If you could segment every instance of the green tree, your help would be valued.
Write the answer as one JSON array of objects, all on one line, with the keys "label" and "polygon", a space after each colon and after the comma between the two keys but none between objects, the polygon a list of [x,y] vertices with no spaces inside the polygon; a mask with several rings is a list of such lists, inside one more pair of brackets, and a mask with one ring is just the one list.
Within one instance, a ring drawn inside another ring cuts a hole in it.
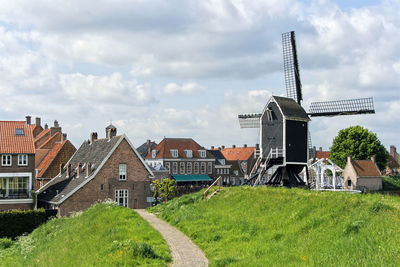
[{"label": "green tree", "polygon": [[161,187],[161,183],[157,179],[153,181],[153,195],[155,203],[156,204],[158,204],[158,198],[160,197]]},{"label": "green tree", "polygon": [[177,195],[176,182],[174,179],[165,178],[161,183],[160,197],[161,196],[166,201],[170,200],[175,196]]},{"label": "green tree", "polygon": [[347,160],[347,156],[352,156],[353,159],[362,160],[370,159],[374,154],[376,157],[376,162],[379,168],[382,170],[384,169],[389,155],[385,148],[381,143],[376,134],[371,132],[367,129],[360,126],[352,126],[345,129],[340,130],[338,135],[334,138],[329,157],[330,159],[344,169]]}]

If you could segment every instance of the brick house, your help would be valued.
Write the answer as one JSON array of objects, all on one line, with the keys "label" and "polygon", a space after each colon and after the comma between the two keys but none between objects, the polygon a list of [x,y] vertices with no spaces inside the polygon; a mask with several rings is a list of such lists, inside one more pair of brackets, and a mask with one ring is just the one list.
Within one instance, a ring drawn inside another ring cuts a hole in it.
[{"label": "brick house", "polygon": [[37,129],[34,137],[35,149],[35,166],[36,170],[35,175],[35,189],[37,190],[48,182],[59,173],[59,168],[60,164],[64,164],[69,160],[76,150],[75,146],[67,139],[67,135],[63,132],[57,120],[54,121],[54,126],[48,128],[46,123],[44,130],[40,124],[40,118],[36,118],[35,128]]},{"label": "brick house", "polygon": [[371,157],[371,160],[352,160],[351,156],[349,156],[346,165],[342,174],[343,184],[343,188],[347,189],[356,190],[362,190],[375,191],[382,190],[382,179],[381,174],[377,166],[375,161],[375,157]]},{"label": "brick house", "polygon": [[151,195],[150,188],[150,179],[153,175],[152,172],[129,140],[126,135],[116,136],[116,128],[107,127],[106,138],[101,139],[97,139],[97,133],[91,133],[89,141],[85,141],[66,164],[65,166],[61,165],[59,174],[48,183],[37,191],[38,195],[38,205],[48,208],[58,209],[58,214],[62,216],[68,216],[74,212],[81,211],[87,208],[96,202],[111,199],[117,202],[119,205],[131,208],[145,208],[149,206],[148,200]]},{"label": "brick house", "polygon": [[385,167],[385,175],[390,176],[394,176],[399,174],[400,172],[399,155],[396,150],[396,147],[392,145],[391,145],[388,159],[387,163]]},{"label": "brick house", "polygon": [[232,164],[229,164],[226,160],[226,159],[223,155],[220,150],[216,149],[213,148],[215,147],[211,147],[211,149],[207,151],[214,156],[216,160],[215,165],[215,177],[217,178],[221,176],[221,185],[227,185],[230,183],[228,183],[232,174]]},{"label": "brick house", "polygon": [[0,211],[15,209],[31,209],[33,206],[33,200],[31,192],[33,189],[33,182],[35,171],[35,149],[33,139],[33,128],[28,121],[0,121],[0,155],[1,159],[0,170]]},{"label": "brick house", "polygon": [[329,158],[330,152],[331,151],[323,151],[321,146],[320,148],[319,146],[319,150],[316,150],[315,147],[313,148],[314,152],[313,162],[315,162],[321,159],[325,160],[324,161],[324,163],[326,163],[328,158]]},{"label": "brick house", "polygon": [[177,185],[197,185],[208,184],[212,181],[212,177],[214,173],[215,158],[203,147],[201,146],[191,138],[164,138],[160,143],[147,154],[145,159],[146,163],[155,168],[160,165],[169,170],[171,177],[177,181]]}]

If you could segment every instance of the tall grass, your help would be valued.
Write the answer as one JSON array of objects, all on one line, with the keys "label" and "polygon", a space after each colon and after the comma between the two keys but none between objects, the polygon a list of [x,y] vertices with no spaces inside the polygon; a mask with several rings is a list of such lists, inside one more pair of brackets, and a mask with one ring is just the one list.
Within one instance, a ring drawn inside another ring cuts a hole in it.
[{"label": "tall grass", "polygon": [[168,246],[159,233],[157,232],[133,210],[117,206],[110,203],[101,203],[93,206],[84,212],[74,217],[53,219],[38,228],[28,236],[23,236],[11,246],[6,241],[2,241],[9,246],[0,247],[0,266],[166,266],[171,260]]},{"label": "tall grass", "polygon": [[300,189],[235,187],[237,188],[226,188],[208,201],[203,200],[201,192],[187,195],[150,209],[164,219],[179,228],[204,250],[212,266],[379,266],[400,266],[400,197],[376,195],[366,195],[331,192],[314,192]]}]

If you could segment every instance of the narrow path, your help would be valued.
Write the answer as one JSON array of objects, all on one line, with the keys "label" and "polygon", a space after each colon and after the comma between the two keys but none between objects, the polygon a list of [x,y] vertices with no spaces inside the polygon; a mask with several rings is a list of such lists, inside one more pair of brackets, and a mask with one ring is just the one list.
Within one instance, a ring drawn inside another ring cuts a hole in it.
[{"label": "narrow path", "polygon": [[170,248],[173,260],[172,266],[177,267],[199,267],[208,266],[208,260],[205,256],[201,249],[196,245],[185,235],[174,227],[165,222],[154,215],[142,209],[136,209],[135,211],[142,217],[152,225],[156,230],[160,232],[168,244]]}]

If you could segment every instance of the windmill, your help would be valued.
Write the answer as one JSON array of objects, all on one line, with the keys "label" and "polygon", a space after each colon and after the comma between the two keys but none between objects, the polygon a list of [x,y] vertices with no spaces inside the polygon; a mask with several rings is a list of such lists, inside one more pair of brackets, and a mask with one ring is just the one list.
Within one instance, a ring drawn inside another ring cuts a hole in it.
[{"label": "windmill", "polygon": [[312,102],[307,113],[301,105],[302,98],[302,90],[294,31],[282,33],[282,38],[285,84],[286,86],[287,97],[271,96],[261,113],[243,114],[238,116],[241,128],[260,128],[260,151],[256,151],[258,156],[246,183],[256,185],[262,183],[264,176],[269,169],[273,170],[272,175],[264,181],[267,184],[273,185],[300,186],[305,184],[299,173],[305,168],[308,176],[308,162],[311,144],[311,140],[308,125],[311,117],[350,115],[375,113],[372,97],[365,98],[319,102]]}]

